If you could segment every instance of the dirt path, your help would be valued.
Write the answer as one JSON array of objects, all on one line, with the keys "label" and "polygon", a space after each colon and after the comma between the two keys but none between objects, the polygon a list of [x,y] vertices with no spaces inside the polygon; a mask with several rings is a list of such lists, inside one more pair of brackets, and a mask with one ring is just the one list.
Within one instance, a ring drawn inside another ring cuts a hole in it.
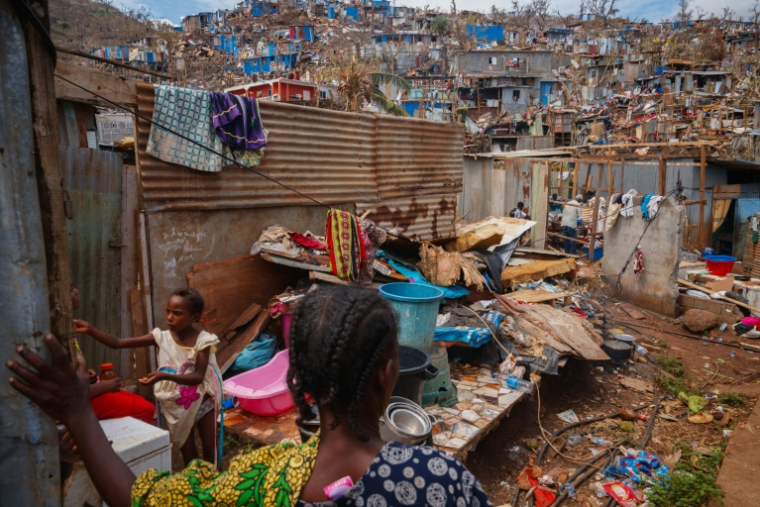
[{"label": "dirt path", "polygon": [[718,483],[725,495],[724,503],[725,507],[760,505],[760,489],[757,485],[758,477],[760,477],[760,452],[758,452],[758,443],[760,436],[760,406],[756,405],[745,424],[738,425],[728,446],[718,478]]}]

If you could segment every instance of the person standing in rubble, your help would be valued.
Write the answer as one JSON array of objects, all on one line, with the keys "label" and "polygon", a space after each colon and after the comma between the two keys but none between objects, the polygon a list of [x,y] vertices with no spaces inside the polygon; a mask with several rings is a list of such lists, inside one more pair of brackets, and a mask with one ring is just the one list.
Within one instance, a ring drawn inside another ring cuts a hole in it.
[{"label": "person standing in rubble", "polygon": [[518,202],[517,207],[512,209],[509,213],[509,217],[520,219],[526,219],[527,215],[524,210],[524,203],[522,202]]},{"label": "person standing in rubble", "polygon": [[577,236],[577,231],[578,223],[581,218],[582,214],[580,203],[583,199],[583,195],[577,194],[574,199],[569,201],[564,207],[561,221],[563,240],[563,244],[565,252],[574,255],[576,254],[576,242],[574,241]]}]

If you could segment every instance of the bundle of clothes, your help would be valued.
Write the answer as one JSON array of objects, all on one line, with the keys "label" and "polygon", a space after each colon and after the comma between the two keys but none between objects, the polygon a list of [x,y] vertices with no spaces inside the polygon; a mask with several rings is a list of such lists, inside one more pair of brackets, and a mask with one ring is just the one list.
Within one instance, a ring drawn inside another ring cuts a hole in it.
[{"label": "bundle of clothes", "polygon": [[267,141],[267,134],[262,122],[258,102],[254,98],[219,92],[211,92],[160,85],[155,85],[154,111],[147,148],[148,154],[166,162],[183,166],[203,172],[220,172],[224,166],[230,166],[233,160],[244,167],[254,167],[260,164]]}]

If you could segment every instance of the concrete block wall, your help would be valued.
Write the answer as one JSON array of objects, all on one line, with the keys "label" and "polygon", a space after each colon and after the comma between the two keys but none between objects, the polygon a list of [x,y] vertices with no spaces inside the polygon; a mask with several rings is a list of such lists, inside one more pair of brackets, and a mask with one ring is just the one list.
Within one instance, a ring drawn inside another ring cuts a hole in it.
[{"label": "concrete block wall", "polygon": [[634,216],[629,218],[618,217],[616,223],[604,236],[603,278],[611,285],[610,289],[614,294],[618,276],[637,245],[641,245],[644,256],[644,270],[637,281],[633,271],[633,260],[630,261],[620,281],[622,288],[618,298],[628,301],[640,307],[674,318],[677,313],[676,301],[678,297],[678,270],[685,223],[685,207],[671,198],[664,201],[658,214],[644,232],[648,222],[642,218],[641,204],[642,198],[634,198]]}]

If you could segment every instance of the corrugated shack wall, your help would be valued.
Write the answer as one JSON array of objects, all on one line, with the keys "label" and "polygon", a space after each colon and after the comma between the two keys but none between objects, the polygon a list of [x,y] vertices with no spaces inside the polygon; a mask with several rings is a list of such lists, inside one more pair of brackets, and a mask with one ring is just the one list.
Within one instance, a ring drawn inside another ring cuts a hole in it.
[{"label": "corrugated shack wall", "polygon": [[[261,100],[260,108],[265,128],[269,131],[267,147],[261,164],[256,170],[328,205],[357,201],[372,202],[377,201],[377,187],[375,179],[373,137],[375,125],[373,116],[338,112]],[[139,159],[143,204],[146,211],[204,210],[314,204],[309,200],[245,169],[235,166],[225,168],[219,173],[206,173],[166,163],[146,154],[146,149],[151,123],[138,118],[137,125]],[[154,85],[138,84],[138,113],[148,118],[152,118],[154,105]]]},{"label": "corrugated shack wall", "polygon": [[498,158],[498,156],[483,156],[465,155],[464,160],[464,186],[460,199],[459,212],[469,224],[491,216],[505,216],[520,202],[524,203],[531,218],[538,223],[531,229],[531,237],[536,247],[543,247],[546,234],[546,217],[548,212],[549,166],[556,159],[510,158]]},{"label": "corrugated shack wall", "polygon": [[[121,298],[125,296],[121,286],[121,211],[123,167],[121,157],[115,153],[104,151],[62,146],[60,150],[65,187],[71,205],[70,214],[66,222],[69,239],[69,255],[72,286],[80,291],[80,307],[75,313],[76,318],[86,320],[96,327],[116,336],[121,335]],[[118,372],[120,368],[120,351],[111,349],[91,339],[80,339],[79,343],[89,368],[98,370],[102,363],[113,362]],[[123,376],[128,372],[120,371]]]},{"label": "corrugated shack wall", "polygon": [[[268,143],[262,163],[257,170],[331,206],[358,214],[370,209],[369,217],[381,225],[417,240],[431,240],[453,237],[457,210],[457,196],[462,187],[463,126],[440,122],[379,117],[367,114],[346,113],[273,102],[261,101],[260,106],[264,126],[269,130]],[[174,289],[188,285],[186,276],[196,264],[225,260],[246,255],[263,230],[275,223],[299,232],[310,231],[323,235],[326,209],[249,171],[234,167],[225,168],[219,174],[207,174],[157,160],[145,153],[151,124],[139,118],[136,125],[138,166],[141,182],[141,207],[145,214],[154,320],[159,325],[163,320],[163,306]],[[154,97],[152,85],[138,84],[138,113],[152,118]]]}]

